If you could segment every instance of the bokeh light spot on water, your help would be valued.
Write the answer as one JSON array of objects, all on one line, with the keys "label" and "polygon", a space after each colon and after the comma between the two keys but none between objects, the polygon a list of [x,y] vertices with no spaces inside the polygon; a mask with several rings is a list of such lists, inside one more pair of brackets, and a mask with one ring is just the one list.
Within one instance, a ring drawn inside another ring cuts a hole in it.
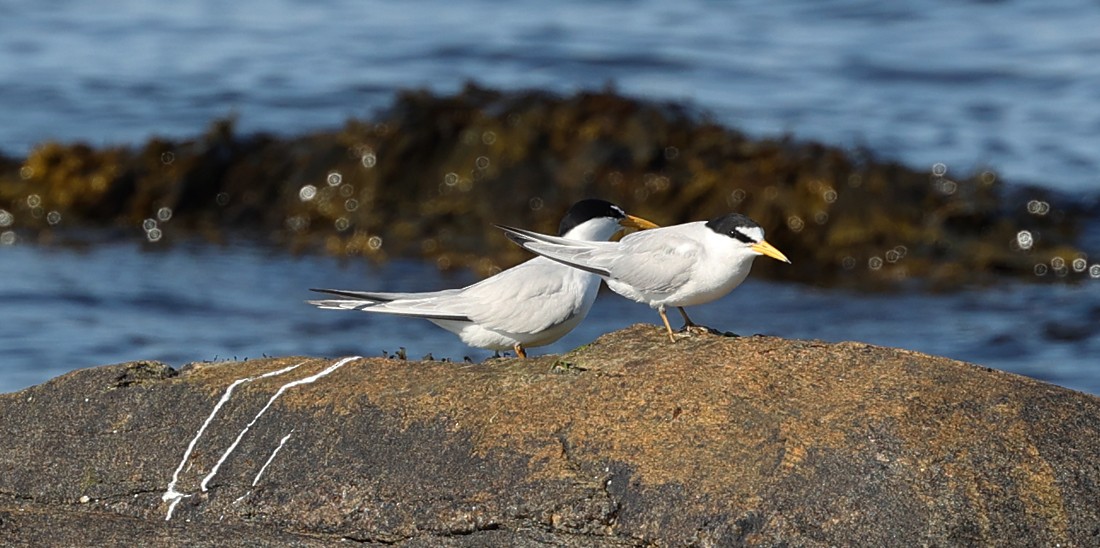
[{"label": "bokeh light spot on water", "polygon": [[1056,270],[1063,269],[1065,268],[1065,260],[1061,257],[1055,257],[1051,259],[1051,267]]},{"label": "bokeh light spot on water", "polygon": [[648,190],[656,192],[662,192],[667,190],[671,185],[670,181],[667,177],[650,173],[646,173],[644,177],[644,184]]},{"label": "bokeh light spot on water", "polygon": [[1085,271],[1087,267],[1087,261],[1085,257],[1078,257],[1073,260],[1072,265],[1074,271],[1080,273]]},{"label": "bokeh light spot on water", "polygon": [[873,256],[868,261],[868,269],[876,271],[881,269],[883,265],[883,259],[877,256]]},{"label": "bokeh light spot on water", "polygon": [[952,180],[944,178],[937,178],[935,182],[935,188],[941,193],[945,195],[953,195],[957,190],[958,186],[956,182]]},{"label": "bokeh light spot on water", "polygon": [[383,240],[380,236],[374,235],[376,236],[371,236],[368,240],[368,247],[372,250],[377,250],[381,248],[383,244]]},{"label": "bokeh light spot on water", "polygon": [[345,201],[344,207],[347,212],[352,212],[358,209],[359,205],[358,201],[354,199],[349,199]]},{"label": "bokeh light spot on water", "polygon": [[1048,202],[1037,200],[1030,200],[1027,205],[1028,212],[1034,215],[1042,216],[1047,214],[1051,210]]},{"label": "bokeh light spot on water", "polygon": [[1034,271],[1035,275],[1040,276],[1044,276],[1048,273],[1048,268],[1046,264],[1039,263],[1034,266]]},{"label": "bokeh light spot on water", "polygon": [[444,175],[444,184],[448,186],[448,187],[452,187],[456,185],[459,181],[459,177],[457,173],[453,172],[449,172]]},{"label": "bokeh light spot on water", "polygon": [[287,228],[293,231],[298,232],[308,229],[310,223],[308,218],[300,215],[296,215],[286,219],[286,224]]},{"label": "bokeh light spot on water", "polygon": [[679,154],[678,148],[674,146],[669,146],[664,149],[664,155],[667,160],[673,160],[677,158]]},{"label": "bokeh light spot on water", "polygon": [[20,177],[24,180],[28,180],[33,177],[34,173],[34,169],[29,166],[23,166],[20,170]]},{"label": "bokeh light spot on water", "polygon": [[41,197],[36,194],[31,194],[26,197],[26,202],[29,207],[34,208],[41,206]]},{"label": "bokeh light spot on water", "polygon": [[338,172],[333,171],[329,173],[326,178],[326,181],[328,185],[333,187],[338,186],[342,183],[342,175]]},{"label": "bokeh light spot on water", "polygon": [[941,162],[939,162],[932,165],[932,173],[937,177],[942,177],[946,174],[947,170],[947,165]]},{"label": "bokeh light spot on water", "polygon": [[856,259],[851,256],[845,256],[841,262],[841,266],[846,270],[850,270],[854,269],[857,263]]},{"label": "bokeh light spot on water", "polygon": [[42,207],[38,206],[39,207],[33,207],[30,211],[32,218],[39,219],[43,217],[44,211]]},{"label": "bokeh light spot on water", "polygon": [[221,192],[216,195],[215,200],[216,204],[220,206],[225,206],[229,203],[230,199],[230,194],[223,192]]},{"label": "bokeh light spot on water", "polygon": [[989,171],[983,171],[980,176],[981,181],[985,186],[991,185],[996,182],[997,176],[995,172]]},{"label": "bokeh light spot on water", "polygon": [[162,222],[165,222],[171,219],[173,214],[173,210],[168,207],[160,207],[157,212],[157,219]]},{"label": "bokeh light spot on water", "polygon": [[354,186],[350,184],[343,184],[339,189],[339,193],[342,197],[347,198],[351,197],[354,194],[355,190]]},{"label": "bokeh light spot on water", "polygon": [[1026,230],[1022,230],[1017,233],[1016,242],[1019,248],[1023,250],[1030,250],[1034,243],[1034,238],[1030,231]]},{"label": "bokeh light spot on water", "polygon": [[334,224],[335,230],[342,232],[346,230],[350,227],[350,221],[345,217],[340,217],[335,220]]},{"label": "bokeh light spot on water", "polygon": [[368,169],[372,168],[377,164],[377,159],[376,155],[373,150],[369,147],[364,147],[363,151],[360,157],[360,161],[363,166]]},{"label": "bokeh light spot on water", "polygon": [[728,198],[730,205],[735,205],[739,204],[744,200],[746,196],[746,192],[742,189],[738,188],[733,190],[730,194]]},{"label": "bokeh light spot on water", "polygon": [[158,221],[152,218],[147,218],[142,222],[142,227],[145,232],[147,240],[150,242],[157,242],[161,240],[163,236],[163,232],[158,226]]},{"label": "bokeh light spot on water", "polygon": [[1100,279],[1100,264],[1094,264],[1089,267],[1089,274],[1092,278],[1096,278]]},{"label": "bokeh light spot on water", "polygon": [[834,189],[829,189],[823,192],[823,199],[828,203],[833,203],[838,199],[838,194]]},{"label": "bokeh light spot on water", "polygon": [[792,215],[793,216],[788,217],[787,222],[788,228],[794,232],[799,233],[804,227],[804,221],[800,217]]},{"label": "bokeh light spot on water", "polygon": [[171,152],[163,152],[160,157],[161,162],[166,165],[171,165],[174,161],[174,154]]},{"label": "bokeh light spot on water", "polygon": [[483,170],[488,168],[490,164],[490,159],[486,156],[480,156],[475,160],[475,164],[478,170]]},{"label": "bokeh light spot on water", "polygon": [[495,143],[497,138],[495,132],[488,130],[482,133],[482,142],[487,145],[491,145]]},{"label": "bokeh light spot on water", "polygon": [[537,211],[541,210],[544,206],[544,201],[539,197],[534,197],[529,199],[528,206],[533,211]]},{"label": "bokeh light spot on water", "polygon": [[899,245],[894,248],[894,251],[898,254],[898,258],[900,259],[905,257],[907,253],[907,247],[903,245]]},{"label": "bokeh light spot on water", "polygon": [[48,212],[46,216],[47,223],[52,226],[59,224],[62,218],[61,213],[55,210],[51,210],[53,211]]},{"label": "bokeh light spot on water", "polygon": [[315,186],[307,184],[302,187],[299,192],[299,197],[301,201],[305,202],[314,199],[317,193],[317,189]]},{"label": "bokeh light spot on water", "polygon": [[815,223],[819,225],[823,225],[828,221],[829,217],[828,213],[823,211],[819,211],[815,213],[814,218]]},{"label": "bokeh light spot on water", "polygon": [[895,263],[901,258],[899,253],[894,249],[890,249],[885,254],[885,260],[889,263]]},{"label": "bokeh light spot on water", "polygon": [[9,230],[0,233],[0,245],[4,245],[8,246],[16,244],[17,239],[16,232]]},{"label": "bokeh light spot on water", "polygon": [[6,210],[0,209],[0,228],[4,228],[9,227],[13,224],[15,219],[13,214],[12,214]]}]

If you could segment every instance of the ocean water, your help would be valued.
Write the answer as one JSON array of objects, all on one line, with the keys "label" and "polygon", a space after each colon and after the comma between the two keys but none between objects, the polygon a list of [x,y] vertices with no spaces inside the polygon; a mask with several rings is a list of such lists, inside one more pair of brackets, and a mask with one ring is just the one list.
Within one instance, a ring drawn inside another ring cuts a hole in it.
[{"label": "ocean water", "polygon": [[292,134],[338,125],[349,116],[366,116],[392,102],[394,91],[412,86],[452,93],[469,80],[507,89],[536,87],[566,92],[612,86],[631,96],[689,102],[724,123],[758,136],[792,135],[842,146],[862,146],[918,167],[943,162],[956,174],[991,167],[1009,181],[1037,183],[1072,192],[1100,189],[1100,4],[1092,0],[1053,0],[1046,2],[917,0],[903,3],[866,1],[721,2],[710,0],[562,0],[551,5],[533,0],[416,0],[411,3],[368,0],[179,0],[170,4],[125,0],[103,4],[73,0],[10,0],[0,3],[0,151],[21,156],[43,139],[82,140],[93,144],[136,143],[152,135],[181,137],[199,134],[216,116],[238,115],[242,129]]},{"label": "ocean water", "polygon": [[[377,268],[362,261],[342,261],[326,256],[290,256],[283,251],[246,243],[218,246],[186,243],[147,249],[132,243],[107,243],[80,249],[23,245],[0,247],[0,392],[15,391],[77,368],[142,359],[160,360],[177,367],[195,361],[290,355],[330,356],[395,354],[402,346],[411,360],[431,354],[435,359],[482,361],[493,353],[465,346],[456,337],[425,321],[348,311],[319,310],[303,302],[316,296],[307,287],[416,291],[456,287],[476,281],[468,272],[445,276],[428,263],[395,260]],[[1100,295],[1094,284],[1066,285],[1007,284],[991,289],[940,295],[922,293],[860,294],[761,281],[752,278],[725,298],[689,310],[695,322],[746,335],[759,333],[790,338],[856,341],[906,348],[965,360],[1100,395]],[[563,352],[634,323],[661,323],[654,310],[605,291],[581,326],[553,345],[532,349],[532,355]]]}]

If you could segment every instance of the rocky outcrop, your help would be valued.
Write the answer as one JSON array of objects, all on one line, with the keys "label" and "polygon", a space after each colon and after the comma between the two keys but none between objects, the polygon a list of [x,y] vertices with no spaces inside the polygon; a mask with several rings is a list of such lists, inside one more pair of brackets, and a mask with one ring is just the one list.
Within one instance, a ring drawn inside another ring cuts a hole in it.
[{"label": "rocky outcrop", "polygon": [[1100,534],[1100,399],[1003,372],[908,351],[867,345],[693,333],[670,345],[660,328],[646,325],[615,332],[568,354],[478,364],[387,359],[283,358],[189,365],[179,372],[159,363],[137,362],[77,371],[20,392],[0,396],[0,544],[11,545],[56,544],[323,545],[342,540],[410,546],[864,545],[1096,545]]},{"label": "rocky outcrop", "polygon": [[415,257],[433,261],[442,268],[471,267],[484,274],[530,257],[490,228],[495,223],[555,232],[563,212],[577,199],[600,196],[663,225],[700,220],[737,210],[764,225],[770,240],[794,261],[792,266],[759,262],[756,275],[852,288],[889,287],[915,279],[943,288],[1010,277],[1030,280],[1088,279],[1090,251],[1080,240],[1082,225],[1097,217],[1096,197],[1057,196],[1044,190],[1006,186],[994,172],[960,173],[941,165],[913,168],[876,158],[868,152],[786,139],[754,139],[719,125],[681,105],[645,103],[606,91],[562,97],[540,92],[505,93],[473,86],[449,97],[411,91],[398,96],[392,109],[369,120],[350,120],[344,128],[291,138],[238,134],[230,121],[216,123],[206,135],[186,140],[154,139],[141,146],[96,148],[81,144],[42,143],[26,159],[0,159],[0,244],[14,240],[55,241],[84,236],[86,226],[107,227],[158,246],[198,234],[214,239],[245,233],[295,249],[323,249],[332,254],[372,258]]}]

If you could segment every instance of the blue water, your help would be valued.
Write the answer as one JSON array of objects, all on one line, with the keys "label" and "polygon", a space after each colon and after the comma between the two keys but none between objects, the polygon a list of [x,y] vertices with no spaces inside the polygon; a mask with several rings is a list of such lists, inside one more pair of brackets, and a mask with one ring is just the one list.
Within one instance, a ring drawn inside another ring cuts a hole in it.
[{"label": "blue water", "polygon": [[839,145],[860,145],[918,167],[944,162],[954,174],[990,166],[1011,182],[1035,182],[1070,191],[1100,189],[1100,4],[1094,0],[1053,0],[1045,2],[916,0],[909,2],[836,1],[748,2],[628,0],[563,0],[550,4],[533,0],[418,0],[411,3],[362,0],[183,0],[167,3],[120,0],[109,5],[75,0],[11,0],[0,3],[0,151],[21,155],[43,139],[85,140],[94,144],[135,143],[152,135],[189,136],[200,133],[213,118],[236,113],[243,128],[291,134],[338,125],[348,116],[364,116],[392,102],[394,90],[417,86],[450,93],[469,79],[506,89],[536,87],[566,92],[612,85],[639,98],[685,100],[713,114],[717,120],[759,136],[792,135]]},{"label": "blue water", "polygon": [[[398,260],[376,268],[362,261],[344,262],[324,256],[292,257],[282,251],[254,245],[180,244],[148,251],[137,245],[117,243],[96,245],[85,250],[21,245],[0,247],[0,392],[14,391],[77,368],[142,359],[162,360],[177,367],[192,361],[291,355],[334,356],[356,354],[376,357],[406,347],[407,356],[483,360],[492,353],[465,346],[454,336],[423,320],[317,309],[302,302],[315,296],[305,289],[313,286],[383,290],[429,290],[464,285],[474,280],[470,274],[444,275],[428,264]],[[952,357],[1026,375],[1100,395],[1100,294],[1091,282],[1076,286],[1008,284],[992,289],[948,295],[911,294],[865,295],[760,281],[750,277],[748,282],[720,301],[690,309],[694,321],[745,335],[756,333],[833,341],[853,340],[912,349]],[[553,345],[532,350],[532,354],[559,353],[589,342],[604,333],[640,322],[660,324],[656,312],[605,291],[582,326]]]}]

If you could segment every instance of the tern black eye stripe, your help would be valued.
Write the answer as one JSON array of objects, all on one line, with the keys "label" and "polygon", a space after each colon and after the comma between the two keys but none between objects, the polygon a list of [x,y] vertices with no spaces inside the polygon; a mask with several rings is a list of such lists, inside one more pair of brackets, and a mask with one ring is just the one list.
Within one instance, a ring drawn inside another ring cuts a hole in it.
[{"label": "tern black eye stripe", "polygon": [[752,244],[756,243],[756,241],[736,228],[735,228],[726,233],[730,236],[746,244]]}]

